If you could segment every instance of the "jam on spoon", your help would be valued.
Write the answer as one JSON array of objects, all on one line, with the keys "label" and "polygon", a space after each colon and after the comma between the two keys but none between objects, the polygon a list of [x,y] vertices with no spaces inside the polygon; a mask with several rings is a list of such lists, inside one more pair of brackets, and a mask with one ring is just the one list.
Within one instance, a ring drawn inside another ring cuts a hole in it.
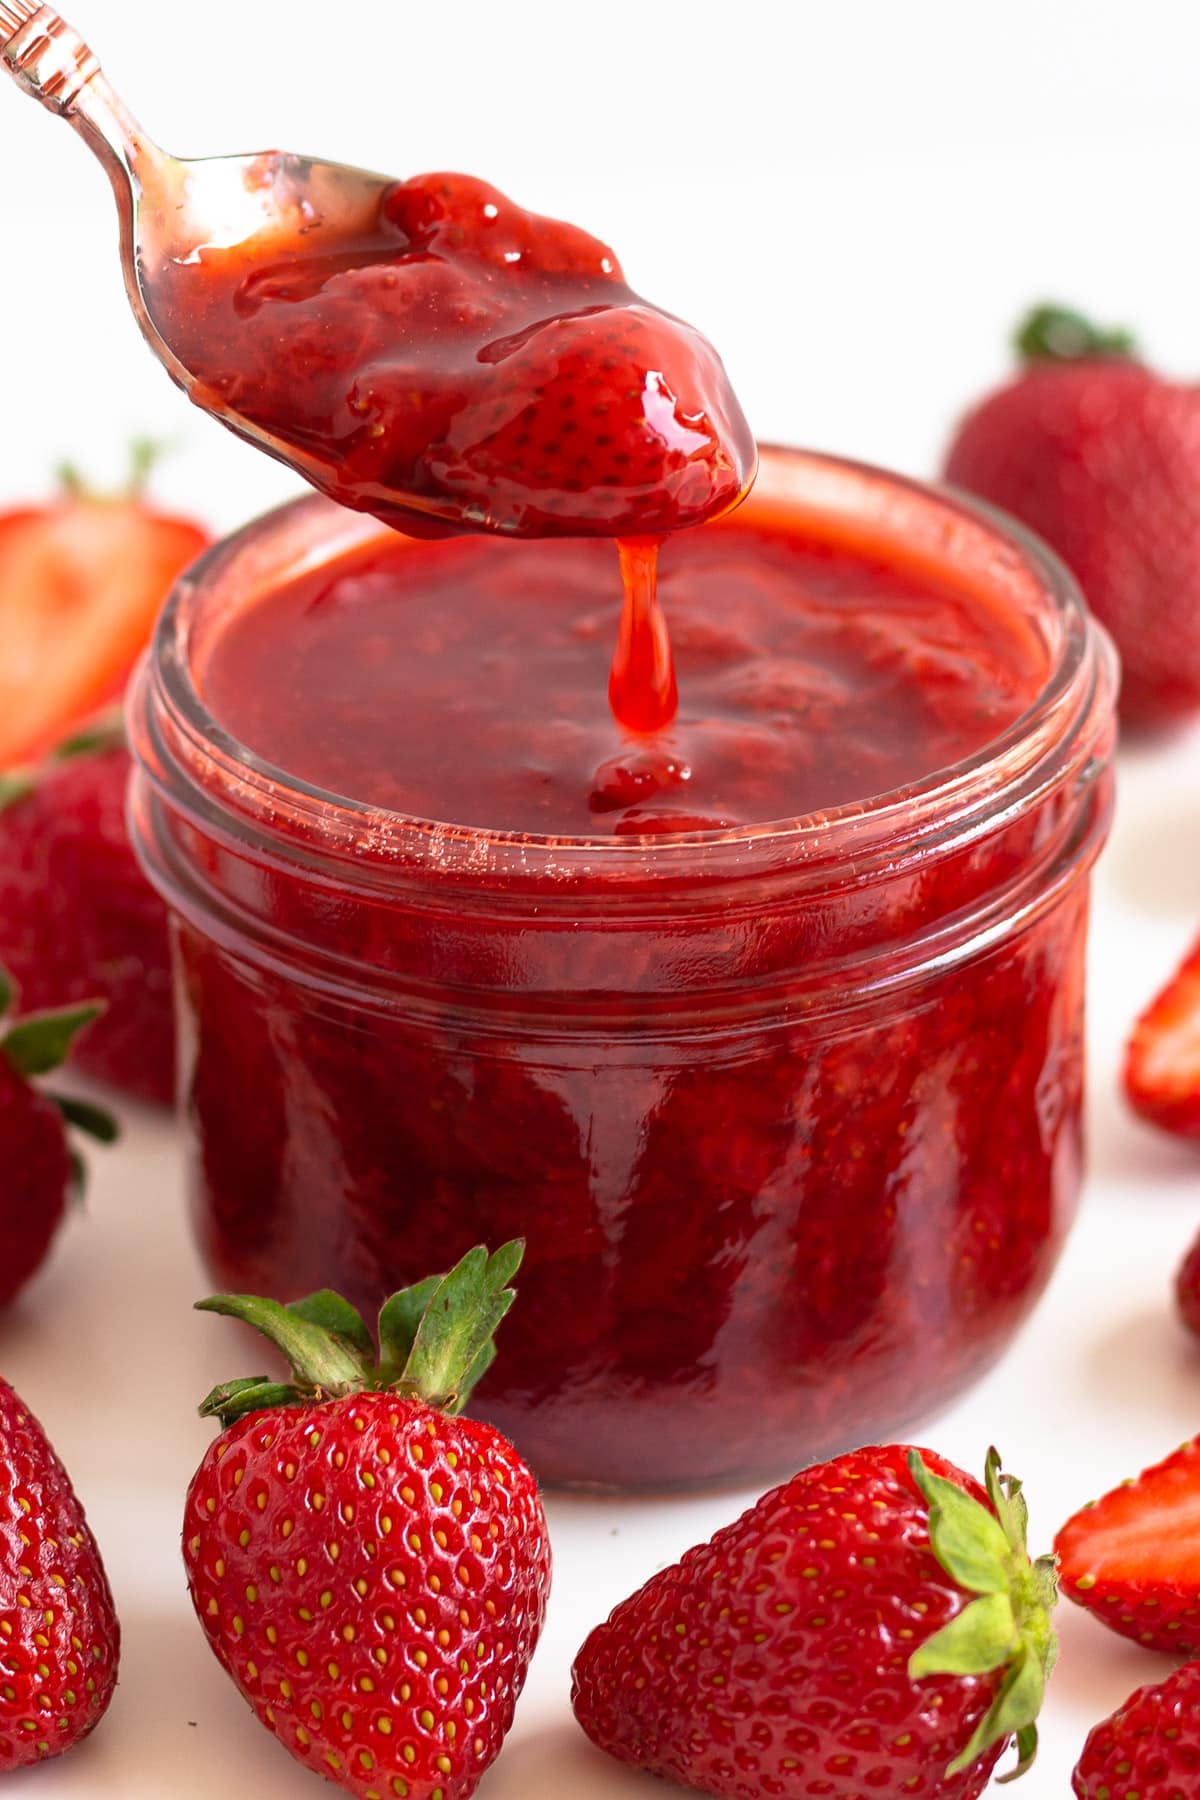
[{"label": "jam on spoon", "polygon": [[417,534],[486,529],[517,535],[653,536],[715,517],[738,503],[754,476],[755,444],[716,353],[698,332],[633,294],[610,250],[580,230],[524,211],[482,181],[443,174],[399,182],[342,165],[278,153],[182,162],[158,150],[128,113],[82,40],[56,13],[29,0],[0,0],[0,58],[25,90],[68,119],[104,163],[117,196],[127,290],[144,335],[175,380],[205,409],[340,502]]}]

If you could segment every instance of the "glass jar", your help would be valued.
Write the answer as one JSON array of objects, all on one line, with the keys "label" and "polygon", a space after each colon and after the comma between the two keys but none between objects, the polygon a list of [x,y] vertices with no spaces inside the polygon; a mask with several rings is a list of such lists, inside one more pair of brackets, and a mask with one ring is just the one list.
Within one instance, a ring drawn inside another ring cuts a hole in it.
[{"label": "glass jar", "polygon": [[202,559],[174,592],[132,696],[134,842],[173,918],[192,1205],[205,1259],[222,1287],[289,1298],[331,1284],[365,1308],[479,1243],[528,1238],[518,1297],[475,1408],[508,1432],[546,1482],[660,1487],[765,1477],[903,1427],[955,1395],[997,1357],[1047,1281],[1080,1187],[1084,961],[1089,872],[1110,823],[1115,657],[1065,570],[1018,527],[964,500],[864,467],[800,452],[766,450],[755,492],[725,529],[780,526],[948,576],[1043,645],[1048,676],[1033,706],[981,752],[904,790],[805,818],[690,836],[554,839],[469,829],[374,810],[309,788],[240,746],[206,713],[193,675],[225,621],[279,584],[382,536],[378,523],[310,497],[253,524]]}]

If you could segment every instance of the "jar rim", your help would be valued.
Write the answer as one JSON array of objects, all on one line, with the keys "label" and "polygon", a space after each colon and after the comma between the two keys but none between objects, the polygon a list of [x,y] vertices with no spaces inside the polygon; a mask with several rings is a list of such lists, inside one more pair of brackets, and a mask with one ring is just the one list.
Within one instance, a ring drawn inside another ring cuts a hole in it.
[{"label": "jar rim", "polygon": [[[765,444],[755,490],[732,519],[774,509],[791,524],[801,518],[830,537],[842,520],[847,544],[870,549],[871,527],[881,548],[919,530],[928,567],[945,571],[955,546],[992,552],[994,582],[1039,603],[1055,632],[1046,679],[1031,704],[995,736],[962,759],[898,788],[819,811],[714,830],[622,835],[551,835],[453,824],[390,810],[327,791],[280,768],[244,745],[209,712],[193,675],[193,636],[202,604],[221,583],[256,575],[263,591],[391,531],[369,516],[349,511],[318,495],[303,496],[253,520],[208,550],[178,580],[164,607],[131,698],[132,723],[149,724],[159,755],[141,760],[173,764],[222,811],[275,844],[301,830],[322,858],[353,861],[360,879],[369,865],[419,867],[429,875],[486,877],[505,874],[657,883],[701,864],[714,875],[762,872],[781,862],[825,867],[851,856],[860,873],[876,859],[941,842],[960,843],[1021,801],[1042,796],[1090,756],[1093,740],[1110,719],[1116,686],[1116,654],[1070,573],[1048,547],[1009,516],[959,491],[920,482],[860,461]],[[263,548],[294,540],[300,551],[283,569],[273,567]]]}]

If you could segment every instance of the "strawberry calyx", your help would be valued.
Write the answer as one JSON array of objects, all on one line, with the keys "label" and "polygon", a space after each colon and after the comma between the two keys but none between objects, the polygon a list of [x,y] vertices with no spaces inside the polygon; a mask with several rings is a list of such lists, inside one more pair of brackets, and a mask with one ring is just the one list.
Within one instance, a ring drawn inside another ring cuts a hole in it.
[{"label": "strawberry calyx", "polygon": [[[6,970],[0,965],[0,1055],[21,1081],[27,1082],[57,1070],[65,1061],[76,1036],[105,1010],[103,1001],[92,1001],[70,1007],[24,1015],[5,1024],[16,1000],[16,988]],[[118,1135],[117,1123],[106,1110],[78,1097],[46,1092],[46,1096],[58,1110],[66,1124],[100,1142],[112,1143]],[[72,1151],[71,1160],[76,1190],[82,1189],[84,1174],[82,1160]]]},{"label": "strawberry calyx", "polygon": [[217,1417],[225,1428],[247,1414],[267,1407],[308,1405],[362,1391],[387,1392],[427,1403],[451,1415],[459,1413],[495,1355],[494,1334],[516,1295],[509,1284],[524,1257],[524,1241],[515,1239],[491,1254],[483,1245],[470,1250],[448,1274],[432,1276],[391,1296],[380,1310],[374,1337],[358,1311],[338,1293],[325,1289],[287,1305],[254,1295],[215,1295],[196,1303],[196,1309],[235,1318],[258,1330],[285,1356],[292,1379],[280,1381],[264,1375],[234,1380],[215,1387],[198,1408],[202,1417]]},{"label": "strawberry calyx", "polygon": [[65,762],[84,756],[101,755],[125,745],[126,739],[123,707],[119,704],[104,710],[57,745],[40,764],[23,764],[0,772],[0,815],[36,790],[41,775]]},{"label": "strawberry calyx", "polygon": [[1001,1779],[1008,1782],[1027,1772],[1037,1751],[1037,1719],[1058,1646],[1051,1619],[1058,1595],[1053,1555],[1031,1560],[1027,1547],[1028,1512],[1019,1481],[1002,1473],[999,1455],[991,1448],[986,1461],[985,1484],[992,1511],[956,1484],[929,1471],[915,1450],[908,1458],[910,1473],[929,1506],[929,1540],[936,1559],[958,1585],[976,1596],[949,1624],[929,1638],[909,1659],[909,1676],[916,1681],[938,1675],[975,1675],[1005,1671],[992,1705],[967,1744],[946,1769],[947,1779],[967,1768],[998,1741],[1016,1738],[1017,1765]]},{"label": "strawberry calyx", "polygon": [[1023,320],[1014,335],[1014,347],[1024,361],[1052,361],[1059,362],[1092,359],[1121,359],[1138,358],[1139,352],[1135,337],[1124,327],[1099,327],[1085,315],[1071,308],[1051,303],[1035,306]]},{"label": "strawberry calyx", "polygon": [[164,441],[138,435],[129,441],[126,478],[123,486],[113,491],[93,487],[76,464],[66,458],[56,465],[54,473],[63,496],[69,500],[87,503],[128,503],[142,499],[146,492],[151,475],[169,447]]}]

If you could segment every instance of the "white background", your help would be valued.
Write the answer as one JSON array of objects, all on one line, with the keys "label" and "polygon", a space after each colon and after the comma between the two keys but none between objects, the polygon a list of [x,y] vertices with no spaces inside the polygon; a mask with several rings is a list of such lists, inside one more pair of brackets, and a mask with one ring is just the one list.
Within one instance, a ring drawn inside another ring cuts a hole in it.
[{"label": "white background", "polygon": [[[146,126],[180,154],[288,146],[404,173],[454,166],[485,175],[529,205],[575,218],[615,244],[634,285],[703,326],[720,346],[759,436],[820,446],[931,474],[956,411],[1006,367],[1005,333],[1029,300],[1059,296],[1138,327],[1157,358],[1184,375],[1200,363],[1200,266],[1193,205],[1200,172],[1200,10],[1189,4],[1009,0],[1003,7],[950,0],[795,0],[788,5],[613,0],[597,5],[258,0],[136,7],[130,0],[80,0],[71,13]],[[187,1244],[174,1128],[129,1111],[124,1146],[95,1163],[87,1217],[72,1223],[49,1270],[0,1324],[0,1366],[54,1431],[104,1544],[126,1631],[123,1682],[108,1722],[78,1754],[7,1785],[15,1800],[299,1798],[320,1791],[258,1729],[208,1655],[188,1610],[176,1545],[181,1494],[208,1434],[191,1409],[236,1353],[221,1325],[186,1310],[205,1283]],[[1078,1503],[1200,1429],[1200,1357],[1173,1321],[1167,1297],[1173,1266],[1200,1220],[1200,1159],[1138,1127],[1121,1109],[1114,1078],[1124,1030],[1200,923],[1200,737],[1124,754],[1118,830],[1099,877],[1092,985],[1092,1168],[1083,1217],[1052,1291],[1015,1351],[962,1406],[918,1435],[973,1468],[993,1437],[1029,1485],[1039,1546]],[[225,528],[292,490],[289,477],[190,411],[145,354],[124,307],[105,183],[66,128],[1,88],[0,500],[40,494],[56,459],[74,454],[99,478],[117,475],[128,435],[149,430],[179,444],[158,485],[161,495]],[[664,1791],[593,1754],[569,1721],[566,1668],[586,1629],[654,1568],[734,1514],[748,1495],[675,1502],[552,1502],[558,1573],[549,1626],[511,1739],[480,1800],[632,1800]],[[1043,1759],[1022,1790],[1032,1800],[1059,1800],[1088,1724],[1165,1665],[1069,1611],[1047,1716]]]}]

